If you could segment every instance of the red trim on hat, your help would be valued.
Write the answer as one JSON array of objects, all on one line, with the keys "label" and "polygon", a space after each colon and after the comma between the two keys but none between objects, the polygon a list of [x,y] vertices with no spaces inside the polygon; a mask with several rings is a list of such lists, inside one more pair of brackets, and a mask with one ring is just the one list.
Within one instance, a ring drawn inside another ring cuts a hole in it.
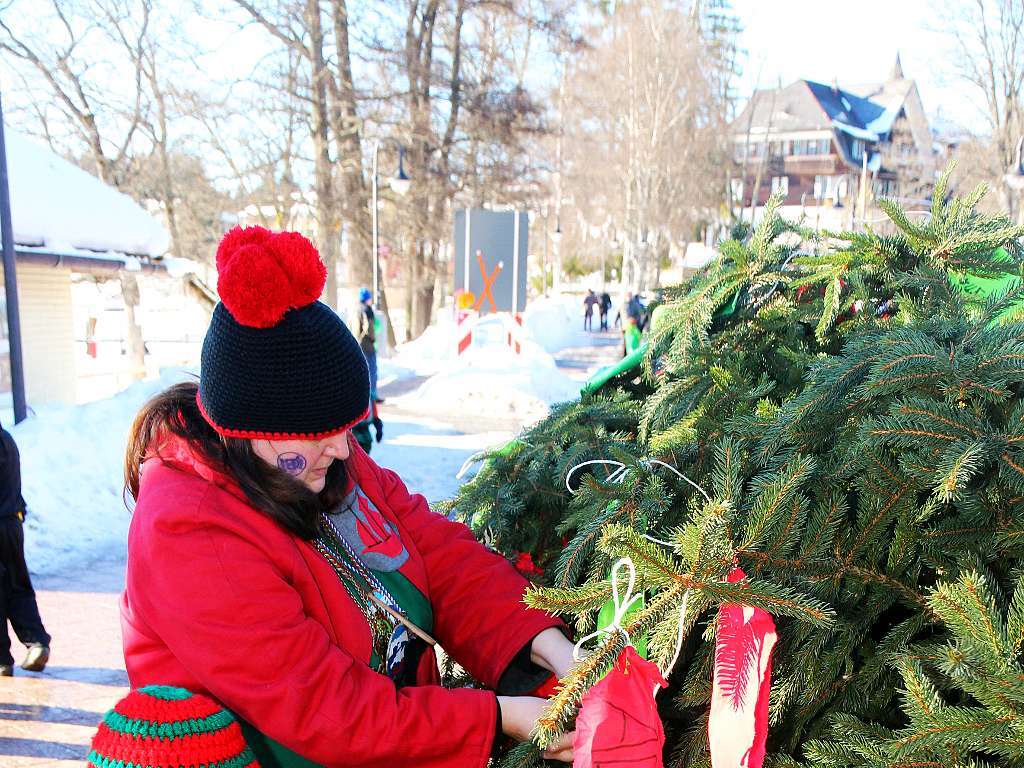
[{"label": "red trim on hat", "polygon": [[331,430],[315,433],[303,433],[269,432],[253,430],[241,430],[222,427],[214,422],[202,404],[199,391],[197,390],[196,401],[201,414],[210,426],[219,434],[226,437],[275,440],[317,440],[336,435],[349,430],[367,417],[370,409],[369,404],[359,417],[340,427]]}]

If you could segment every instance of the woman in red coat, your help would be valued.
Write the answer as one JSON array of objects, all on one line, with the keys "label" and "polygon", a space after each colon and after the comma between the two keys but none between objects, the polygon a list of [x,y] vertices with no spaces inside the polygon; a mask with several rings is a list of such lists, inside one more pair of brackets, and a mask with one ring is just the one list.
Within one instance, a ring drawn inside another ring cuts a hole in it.
[{"label": "woman in red coat", "polygon": [[[174,386],[148,403],[135,421],[126,456],[126,487],[136,501],[130,532],[122,619],[125,659],[131,685],[170,684],[215,697],[238,716],[263,768],[278,766],[484,767],[499,735],[525,740],[547,702],[528,694],[553,673],[561,677],[572,663],[572,648],[558,620],[522,605],[525,582],[505,560],[476,543],[468,529],[430,511],[424,497],[410,494],[396,473],[378,467],[350,437],[349,428],[363,418],[369,398],[368,372],[360,347],[334,312],[318,301],[327,275],[313,246],[299,235],[252,228],[229,231],[217,251],[220,298],[204,343],[200,382]],[[490,690],[440,688],[433,640]],[[571,734],[550,752],[554,758],[571,762]]]}]

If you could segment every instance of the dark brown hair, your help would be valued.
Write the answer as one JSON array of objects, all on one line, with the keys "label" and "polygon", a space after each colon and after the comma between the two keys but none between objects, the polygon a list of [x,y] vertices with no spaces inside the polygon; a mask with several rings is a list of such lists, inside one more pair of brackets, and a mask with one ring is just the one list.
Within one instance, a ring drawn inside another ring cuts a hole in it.
[{"label": "dark brown hair", "polygon": [[136,417],[130,431],[125,458],[125,492],[137,501],[140,487],[142,462],[151,455],[159,455],[159,443],[171,434],[185,439],[204,463],[227,472],[236,480],[251,504],[291,533],[308,540],[317,537],[320,512],[336,508],[341,502],[346,490],[346,472],[344,462],[334,461],[327,470],[325,487],[319,494],[278,468],[270,465],[257,456],[248,439],[221,437],[203,417],[196,402],[197,382],[184,382],[170,387],[147,402]]}]

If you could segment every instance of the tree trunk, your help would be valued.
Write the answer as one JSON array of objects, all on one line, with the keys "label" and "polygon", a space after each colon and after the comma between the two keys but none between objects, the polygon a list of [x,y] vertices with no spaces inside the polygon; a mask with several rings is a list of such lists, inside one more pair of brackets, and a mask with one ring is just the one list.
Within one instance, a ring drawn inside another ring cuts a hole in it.
[{"label": "tree trunk", "polygon": [[312,77],[312,99],[311,134],[314,151],[315,186],[317,198],[317,216],[319,249],[327,270],[327,304],[334,309],[338,309],[337,280],[337,269],[340,241],[338,220],[332,180],[333,170],[330,155],[330,143],[328,121],[327,87],[329,76],[323,53],[323,35],[319,0],[306,0],[306,20],[310,36],[309,52]]},{"label": "tree trunk", "polygon": [[395,349],[398,343],[394,327],[390,317],[389,306],[387,296],[387,292],[382,284],[380,287],[380,308],[384,315],[386,320],[387,338],[387,344],[390,349]]},{"label": "tree trunk", "polygon": [[421,241],[417,251],[417,271],[415,285],[413,333],[415,337],[423,333],[431,323],[434,303],[433,299],[436,268],[435,242]]},{"label": "tree trunk", "polygon": [[126,312],[128,339],[128,353],[130,372],[133,379],[138,380],[145,378],[146,371],[145,364],[145,346],[141,328],[136,318],[135,309],[140,304],[140,292],[136,274],[122,270],[120,274],[122,297]]},{"label": "tree trunk", "polygon": [[412,321],[414,309],[415,277],[415,253],[410,253],[407,258],[406,263],[406,292],[404,305],[405,309],[405,341],[412,341],[412,329],[413,325]]},{"label": "tree trunk", "polygon": [[349,37],[347,0],[332,0],[331,5],[334,34],[337,53],[337,76],[330,80],[332,101],[331,122],[344,191],[341,212],[349,226],[348,232],[350,239],[348,273],[352,280],[361,284],[369,284],[372,280],[372,243],[370,202],[363,171],[362,140],[352,70]]}]

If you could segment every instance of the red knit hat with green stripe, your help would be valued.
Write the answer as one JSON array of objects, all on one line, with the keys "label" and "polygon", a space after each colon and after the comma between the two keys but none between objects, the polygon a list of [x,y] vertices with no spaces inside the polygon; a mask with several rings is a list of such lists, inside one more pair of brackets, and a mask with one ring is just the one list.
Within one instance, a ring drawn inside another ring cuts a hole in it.
[{"label": "red knit hat with green stripe", "polygon": [[93,740],[86,764],[100,768],[259,768],[257,761],[245,741],[238,723],[231,714],[209,698],[180,688],[165,686],[148,686],[131,692],[106,713]]}]

